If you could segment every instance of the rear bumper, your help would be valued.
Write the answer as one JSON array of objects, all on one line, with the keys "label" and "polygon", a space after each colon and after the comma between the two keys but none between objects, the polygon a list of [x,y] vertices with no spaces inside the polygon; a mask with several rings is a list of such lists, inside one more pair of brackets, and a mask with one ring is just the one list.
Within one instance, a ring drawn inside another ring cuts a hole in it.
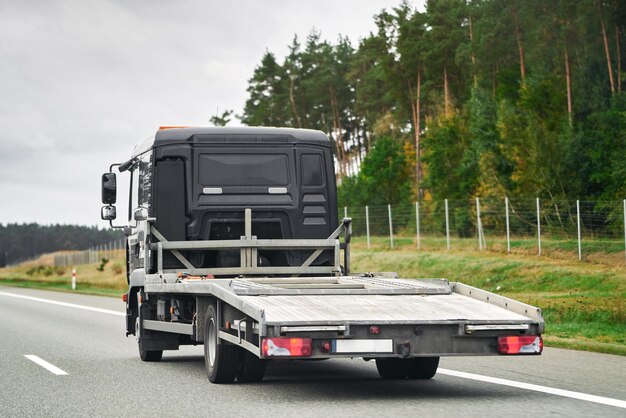
[{"label": "rear bumper", "polygon": [[[498,346],[498,338],[503,336],[540,335],[538,323],[524,323],[482,324],[459,321],[455,323],[437,324],[345,324],[335,326],[344,330],[299,331],[298,328],[308,327],[293,327],[276,325],[267,327],[268,335],[259,339],[276,337],[311,338],[311,355],[306,358],[323,358],[362,357],[371,358],[392,357],[405,358],[409,357],[499,355]],[[264,355],[260,350],[258,354],[261,358],[276,359],[281,355]],[[371,325],[376,325],[377,334],[371,334]],[[307,328],[315,329],[314,325]]]}]

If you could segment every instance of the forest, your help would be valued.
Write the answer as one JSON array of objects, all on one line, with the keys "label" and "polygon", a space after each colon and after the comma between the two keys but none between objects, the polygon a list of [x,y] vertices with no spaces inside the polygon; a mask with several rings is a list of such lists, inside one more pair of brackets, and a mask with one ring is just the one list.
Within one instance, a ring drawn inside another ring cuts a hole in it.
[{"label": "forest", "polygon": [[[330,136],[335,156],[341,206],[385,205],[451,199],[472,201],[475,196],[487,198],[543,199],[557,201],[582,199],[599,203],[626,198],[626,101],[623,64],[626,2],[610,0],[429,0],[422,12],[406,1],[373,17],[377,29],[356,42],[343,36],[331,43],[314,30],[303,40],[294,37],[289,46],[289,54],[282,60],[267,50],[249,80],[247,101],[240,119],[246,125],[303,127],[322,130]],[[212,118],[213,124],[224,124],[232,114]]]},{"label": "forest", "polygon": [[4,225],[0,223],[0,267],[31,259],[41,254],[64,250],[83,250],[93,246],[110,243],[123,237],[120,231],[102,228],[72,225],[40,225],[36,223],[22,224],[8,224]]}]

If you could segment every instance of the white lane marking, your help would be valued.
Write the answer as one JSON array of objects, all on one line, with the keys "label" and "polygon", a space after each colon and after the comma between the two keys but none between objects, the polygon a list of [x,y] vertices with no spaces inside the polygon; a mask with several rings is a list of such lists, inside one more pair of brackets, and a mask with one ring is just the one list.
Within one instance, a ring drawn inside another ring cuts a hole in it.
[{"label": "white lane marking", "polygon": [[24,299],[39,302],[51,304],[61,306],[79,309],[112,315],[125,316],[125,313],[111,310],[92,307],[84,305],[62,302],[46,299],[28,296],[10,293],[8,292],[0,292],[0,296],[6,296]]},{"label": "white lane marking", "polygon": [[56,375],[67,375],[68,373],[46,361],[35,355],[30,354],[32,355],[24,355],[25,357]]},{"label": "white lane marking", "polygon": [[622,408],[626,408],[626,401],[583,393],[549,387],[533,384],[525,383],[504,379],[475,374],[440,368],[436,373],[457,377],[506,386],[539,392],[581,400]]}]

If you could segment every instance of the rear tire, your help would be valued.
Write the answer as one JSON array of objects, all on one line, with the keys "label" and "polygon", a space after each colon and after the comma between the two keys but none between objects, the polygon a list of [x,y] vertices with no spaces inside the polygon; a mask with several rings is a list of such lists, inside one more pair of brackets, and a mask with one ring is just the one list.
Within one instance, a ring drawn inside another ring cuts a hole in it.
[{"label": "rear tire", "polygon": [[207,311],[204,333],[204,351],[205,367],[209,381],[213,383],[232,383],[237,375],[239,365],[241,361],[241,353],[239,347],[226,343],[218,344],[218,336],[219,326],[217,323],[217,317],[214,306],[210,306]]},{"label": "rear tire", "polygon": [[376,358],[376,366],[379,374],[381,378],[388,380],[393,380],[404,379],[408,377],[410,363],[410,359],[394,358]]},{"label": "rear tire", "polygon": [[246,350],[243,354],[239,369],[237,373],[237,381],[242,383],[251,382],[259,382],[263,380],[266,366],[266,360],[261,359],[250,352]]},{"label": "rear tire", "polygon": [[411,379],[431,379],[436,373],[438,366],[440,357],[416,357],[411,359],[411,362],[409,367],[408,378]]}]

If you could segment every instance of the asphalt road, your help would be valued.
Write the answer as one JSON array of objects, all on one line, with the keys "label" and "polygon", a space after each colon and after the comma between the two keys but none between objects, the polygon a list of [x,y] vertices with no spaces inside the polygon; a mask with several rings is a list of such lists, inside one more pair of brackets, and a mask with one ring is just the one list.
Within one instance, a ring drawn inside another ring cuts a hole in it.
[{"label": "asphalt road", "polygon": [[[626,357],[547,348],[541,357],[474,357],[441,359],[440,372],[430,381],[384,381],[379,379],[374,363],[359,359],[312,362],[299,361],[269,364],[264,382],[252,384],[213,385],[206,379],[201,347],[184,347],[179,351],[165,352],[161,363],[141,363],[134,338],[124,336],[123,303],[117,299],[14,288],[0,287],[0,417],[45,416],[269,416],[325,417],[330,416],[517,416],[577,416],[626,417]],[[49,370],[36,362],[39,358],[56,367]],[[95,310],[82,309],[71,304],[95,308]]]}]

